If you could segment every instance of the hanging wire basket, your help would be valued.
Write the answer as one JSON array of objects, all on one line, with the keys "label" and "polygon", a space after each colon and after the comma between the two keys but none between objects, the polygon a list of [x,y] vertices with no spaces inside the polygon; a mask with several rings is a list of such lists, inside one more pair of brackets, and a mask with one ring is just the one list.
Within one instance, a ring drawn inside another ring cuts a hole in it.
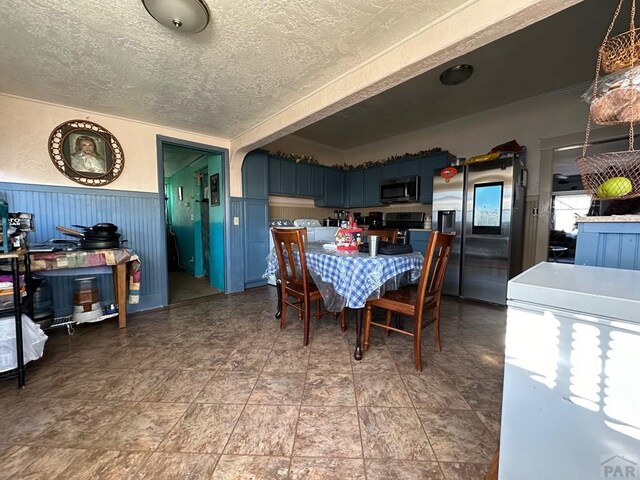
[{"label": "hanging wire basket", "polygon": [[[591,105],[586,130],[582,156],[576,160],[584,188],[596,199],[621,200],[640,197],[640,151],[634,150],[634,122],[640,121],[640,92],[631,87],[635,85],[637,57],[640,51],[636,42],[636,30],[634,26],[635,14],[635,0],[631,1],[631,21],[629,33],[608,39],[624,1],[620,0],[598,54],[595,76],[590,97]],[[602,124],[612,124],[629,123],[629,150],[622,152],[612,152],[588,155],[589,138],[592,121]],[[604,92],[598,89],[600,67],[607,71],[617,72],[607,76]],[[632,67],[623,73],[617,70]]]},{"label": "hanging wire basket", "polygon": [[640,196],[640,151],[632,150],[631,151],[613,152],[581,156],[577,159],[577,163],[585,190],[589,191],[595,199],[611,199],[622,200]]},{"label": "hanging wire basket", "polygon": [[602,56],[602,63],[601,67],[604,73],[610,73],[619,71],[640,63],[640,29],[633,29],[606,40],[599,49]]}]

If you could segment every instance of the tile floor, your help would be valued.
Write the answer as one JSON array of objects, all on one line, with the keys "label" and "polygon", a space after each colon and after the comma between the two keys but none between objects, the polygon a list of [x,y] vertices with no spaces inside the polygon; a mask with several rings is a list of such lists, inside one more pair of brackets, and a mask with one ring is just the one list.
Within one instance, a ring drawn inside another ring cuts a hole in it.
[{"label": "tile floor", "polygon": [[385,338],[379,329],[373,331],[372,346],[360,363],[352,359],[354,340],[353,318],[347,333],[340,333],[337,320],[327,316],[313,323],[310,346],[302,347],[302,329],[294,315],[283,332],[274,318],[275,288],[265,287],[237,295],[212,297],[199,302],[130,317],[128,329],[118,330],[113,322],[79,326],[72,337],[63,329],[51,331],[43,358],[28,368],[27,387],[18,391],[15,380],[0,382],[0,479],[267,479],[352,479],[481,480],[497,444],[500,418],[505,309],[448,299],[443,306],[443,352],[434,353],[431,329],[423,340],[424,371],[419,374],[413,369],[411,338],[395,334]]}]

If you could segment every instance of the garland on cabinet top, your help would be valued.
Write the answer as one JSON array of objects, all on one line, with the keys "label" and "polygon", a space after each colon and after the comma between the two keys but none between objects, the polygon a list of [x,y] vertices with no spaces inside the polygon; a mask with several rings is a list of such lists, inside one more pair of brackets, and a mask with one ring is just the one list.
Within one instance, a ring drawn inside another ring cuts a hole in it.
[{"label": "garland on cabinet top", "polygon": [[[414,157],[418,157],[433,153],[441,152],[443,150],[439,147],[435,147],[430,149],[421,151],[414,153],[405,153],[401,155],[396,155],[378,160],[366,162],[358,165],[342,164],[336,164],[331,167],[342,170],[367,169],[374,167],[380,166],[388,162]],[[293,160],[297,163],[302,163],[319,164],[318,160],[314,156],[310,156],[295,154],[291,154],[277,151],[276,156],[289,160]]]}]

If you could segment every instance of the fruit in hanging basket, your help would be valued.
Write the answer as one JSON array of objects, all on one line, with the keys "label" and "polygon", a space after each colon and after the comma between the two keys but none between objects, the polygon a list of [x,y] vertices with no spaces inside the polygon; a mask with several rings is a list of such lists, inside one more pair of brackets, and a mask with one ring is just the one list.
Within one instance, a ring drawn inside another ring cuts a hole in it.
[{"label": "fruit in hanging basket", "polygon": [[595,191],[596,195],[601,198],[615,198],[624,196],[630,193],[633,189],[631,181],[625,177],[614,177],[607,180],[597,187]]}]

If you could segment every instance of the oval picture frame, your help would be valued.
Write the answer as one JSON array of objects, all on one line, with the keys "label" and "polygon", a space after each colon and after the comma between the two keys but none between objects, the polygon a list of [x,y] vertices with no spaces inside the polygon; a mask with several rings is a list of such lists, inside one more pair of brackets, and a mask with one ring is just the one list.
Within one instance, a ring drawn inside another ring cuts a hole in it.
[{"label": "oval picture frame", "polygon": [[64,176],[77,183],[88,186],[104,186],[116,180],[124,169],[124,155],[119,142],[109,131],[96,123],[85,120],[72,120],[58,125],[49,136],[49,151],[51,159],[56,167]]}]

